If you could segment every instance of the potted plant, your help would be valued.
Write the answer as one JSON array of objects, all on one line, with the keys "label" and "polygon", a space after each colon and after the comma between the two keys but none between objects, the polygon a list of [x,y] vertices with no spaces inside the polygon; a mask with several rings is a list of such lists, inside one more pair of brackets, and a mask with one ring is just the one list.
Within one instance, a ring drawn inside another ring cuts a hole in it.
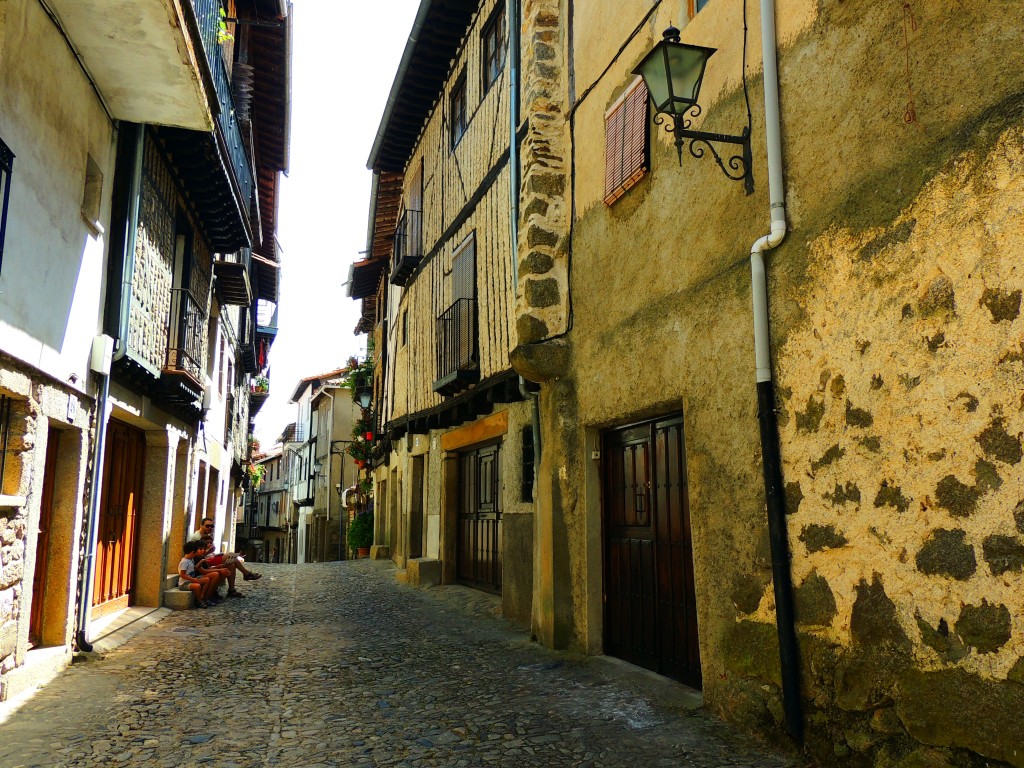
[{"label": "potted plant", "polygon": [[346,449],[349,454],[358,466],[362,467],[369,458],[370,447],[368,443],[361,439],[356,439],[349,443]]},{"label": "potted plant", "polygon": [[355,551],[358,558],[368,557],[373,538],[373,514],[369,511],[361,511],[355,515],[349,524],[348,531],[348,545],[350,549]]},{"label": "potted plant", "polygon": [[259,375],[254,378],[252,384],[252,391],[255,393],[269,393],[269,378],[264,375]]}]

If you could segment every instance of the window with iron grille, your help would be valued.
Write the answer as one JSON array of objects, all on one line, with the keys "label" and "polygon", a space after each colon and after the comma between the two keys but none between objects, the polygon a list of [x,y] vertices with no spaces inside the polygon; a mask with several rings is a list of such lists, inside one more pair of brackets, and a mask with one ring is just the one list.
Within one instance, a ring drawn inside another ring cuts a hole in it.
[{"label": "window with iron grille", "polygon": [[647,112],[648,93],[642,78],[637,78],[605,114],[605,160],[606,164],[605,179],[605,203],[611,205],[644,176],[649,168],[649,138]]},{"label": "window with iron grille", "polygon": [[465,73],[456,82],[452,90],[449,102],[450,106],[449,113],[450,117],[451,145],[453,149],[458,144],[468,127],[466,83]]},{"label": "window with iron grille", "polygon": [[482,44],[482,58],[483,92],[485,93],[498,78],[503,67],[507,52],[508,40],[506,33],[506,20],[503,5],[499,5],[481,32]]},{"label": "window with iron grille", "polygon": [[0,202],[0,269],[2,266],[7,218],[12,176],[14,155],[4,142],[0,139],[0,194],[2,198]]}]

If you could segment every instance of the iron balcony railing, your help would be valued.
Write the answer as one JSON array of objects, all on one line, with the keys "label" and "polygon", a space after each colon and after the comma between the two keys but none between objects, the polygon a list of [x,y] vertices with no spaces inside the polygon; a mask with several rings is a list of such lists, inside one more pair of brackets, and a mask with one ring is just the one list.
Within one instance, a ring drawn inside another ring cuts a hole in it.
[{"label": "iron balcony railing", "polygon": [[406,209],[398,223],[394,238],[390,283],[405,286],[422,259],[423,253],[422,211]]},{"label": "iron balcony railing", "polygon": [[455,394],[479,379],[477,331],[477,303],[475,299],[462,298],[455,301],[437,320],[437,378],[434,384],[434,390],[445,395]]},{"label": "iron balcony railing", "polygon": [[211,71],[220,108],[217,118],[218,127],[228,152],[244,210],[248,212],[253,190],[253,174],[234,105],[230,81],[219,40],[221,33],[221,0],[192,0],[208,64]]},{"label": "iron balcony railing", "polygon": [[171,320],[167,356],[167,370],[185,372],[197,382],[203,383],[204,342],[207,336],[207,315],[204,306],[198,302],[188,289],[172,289],[171,294]]}]

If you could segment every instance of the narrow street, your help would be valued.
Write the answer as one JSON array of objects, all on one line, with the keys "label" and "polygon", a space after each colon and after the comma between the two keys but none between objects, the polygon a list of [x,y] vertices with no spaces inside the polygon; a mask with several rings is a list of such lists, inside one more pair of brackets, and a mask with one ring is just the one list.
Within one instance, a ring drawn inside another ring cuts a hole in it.
[{"label": "narrow street", "polygon": [[286,765],[295,767],[365,765],[446,766],[787,766],[793,762],[766,752],[698,709],[699,700],[690,689],[607,658],[578,658],[545,650],[495,613],[496,599],[458,586],[421,591],[396,583],[392,564],[363,560],[329,564],[264,566],[263,580],[245,584],[246,599],[227,601],[211,609],[175,612],[114,650],[73,667],[17,710],[1,725],[0,766],[253,766]]}]

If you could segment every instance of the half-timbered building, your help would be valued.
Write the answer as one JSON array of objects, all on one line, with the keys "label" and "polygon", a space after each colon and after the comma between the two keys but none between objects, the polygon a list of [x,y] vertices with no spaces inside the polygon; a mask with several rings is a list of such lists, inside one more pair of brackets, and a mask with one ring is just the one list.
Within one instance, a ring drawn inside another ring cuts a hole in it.
[{"label": "half-timbered building", "polygon": [[529,486],[532,437],[530,411],[508,356],[514,338],[515,266],[511,237],[510,103],[515,81],[509,63],[505,1],[466,2],[422,1],[369,160],[373,181],[367,258],[353,266],[350,294],[364,303],[358,331],[372,333],[377,357],[374,412],[378,427],[374,462],[376,555],[392,557],[411,579],[459,582],[503,595],[506,614],[526,621],[529,617],[532,540],[532,490]]}]

